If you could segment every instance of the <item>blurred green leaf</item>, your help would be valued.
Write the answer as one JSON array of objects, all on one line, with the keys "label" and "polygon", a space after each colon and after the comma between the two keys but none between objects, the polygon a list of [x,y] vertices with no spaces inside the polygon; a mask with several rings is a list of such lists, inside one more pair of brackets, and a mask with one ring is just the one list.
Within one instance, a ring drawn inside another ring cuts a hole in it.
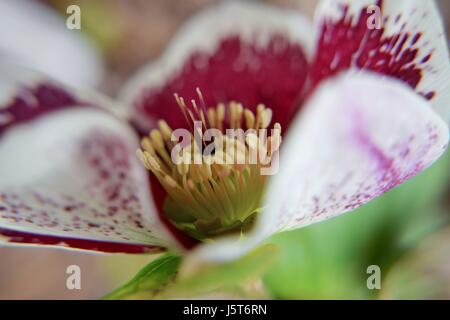
[{"label": "blurred green leaf", "polygon": [[188,276],[180,278],[165,291],[164,296],[179,297],[184,297],[197,296],[217,291],[222,291],[236,288],[240,286],[246,281],[258,279],[276,260],[278,253],[278,248],[272,244],[268,244],[260,247],[243,257],[232,262],[217,264],[201,264],[194,272],[190,272]]},{"label": "blurred green leaf", "polygon": [[122,299],[132,295],[138,294],[143,292],[148,293],[159,289],[168,283],[175,275],[181,263],[181,257],[175,255],[171,253],[166,253],[150,263],[137,273],[135,277],[127,283],[104,297],[103,300],[113,300]]},{"label": "blurred green leaf", "polygon": [[449,153],[446,156],[420,175],[356,211],[332,220],[299,230],[283,233],[275,236],[269,241],[281,246],[280,259],[264,276],[265,284],[275,298],[295,299],[302,298],[344,298],[348,299],[373,298],[378,294],[377,290],[369,291],[366,286],[367,275],[366,270],[369,265],[377,265],[381,267],[383,279],[393,265],[422,239],[439,228],[445,220],[439,213],[439,205],[449,180]]},{"label": "blurred green leaf", "polygon": [[421,242],[420,245],[403,257],[392,269],[383,283],[382,290],[380,296],[384,299],[449,299],[450,295],[450,228],[446,227]]}]

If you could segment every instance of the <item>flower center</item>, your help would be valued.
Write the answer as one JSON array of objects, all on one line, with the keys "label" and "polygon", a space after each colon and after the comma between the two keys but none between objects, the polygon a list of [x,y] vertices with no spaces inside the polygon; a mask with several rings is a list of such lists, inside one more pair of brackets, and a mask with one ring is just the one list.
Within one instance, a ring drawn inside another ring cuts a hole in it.
[{"label": "flower center", "polygon": [[272,120],[272,110],[261,104],[256,108],[256,113],[236,102],[231,102],[226,105],[221,103],[214,107],[206,108],[201,92],[197,89],[200,100],[200,108],[193,99],[189,108],[182,98],[175,95],[178,104],[192,131],[184,129],[172,130],[164,120],[158,121],[158,128],[151,131],[149,135],[142,139],[137,155],[146,168],[153,173],[167,193],[164,205],[164,212],[174,225],[196,239],[205,240],[217,235],[233,232],[244,232],[250,228],[259,210],[268,175],[272,174],[281,141],[281,126],[276,122],[268,136],[268,128]]}]

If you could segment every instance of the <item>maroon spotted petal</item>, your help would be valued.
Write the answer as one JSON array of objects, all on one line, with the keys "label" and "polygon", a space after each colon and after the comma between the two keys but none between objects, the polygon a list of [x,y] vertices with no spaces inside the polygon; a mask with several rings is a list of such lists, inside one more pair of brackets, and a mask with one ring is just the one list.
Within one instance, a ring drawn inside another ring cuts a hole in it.
[{"label": "maroon spotted petal", "polygon": [[[173,95],[175,91],[187,101],[198,98],[195,92],[197,87],[201,88],[207,106],[213,106],[220,102],[238,101],[254,110],[259,103],[263,103],[274,110],[274,120],[279,122],[285,127],[299,103],[299,94],[304,86],[307,73],[307,62],[302,49],[298,44],[291,44],[283,35],[273,36],[267,47],[260,49],[254,45],[246,43],[234,36],[222,40],[215,52],[211,54],[199,52],[193,53],[190,59],[185,63],[180,72],[175,75],[163,87],[146,89],[135,105],[139,114],[145,114],[156,119],[166,119],[170,125],[176,128],[185,126],[184,119],[179,111]],[[243,52],[250,56],[243,58]]]},{"label": "maroon spotted petal", "polygon": [[[365,70],[392,77],[402,81],[424,97],[432,102],[433,107],[448,121],[450,117],[450,109],[447,102],[450,97],[450,70],[446,40],[442,23],[434,1],[406,0],[387,1],[379,0],[366,1],[322,0],[318,8],[316,26],[320,31],[316,53],[311,65],[311,80],[314,87],[323,80],[340,72],[348,69]],[[378,20],[377,12],[381,13]]]},{"label": "maroon spotted petal", "polygon": [[119,253],[136,254],[160,252],[162,248],[157,246],[111,242],[70,238],[65,237],[44,235],[19,231],[8,229],[0,229],[0,241],[6,242],[12,245],[46,246],[70,249],[75,249],[108,253]]},{"label": "maroon spotted petal", "polygon": [[241,2],[230,2],[210,9],[193,18],[174,39],[162,58],[143,70],[130,84],[125,92],[124,96],[133,107],[133,122],[143,133],[147,133],[157,119],[164,119],[175,128],[187,126],[173,96],[176,92],[187,101],[197,97],[196,88],[200,88],[208,106],[213,106],[220,102],[238,101],[254,110],[258,103],[262,103],[274,110],[274,120],[280,122],[282,127],[286,126],[299,104],[299,99],[304,88],[308,71],[308,65],[306,56],[308,30],[308,25],[298,16],[291,12],[258,4]]},{"label": "maroon spotted petal", "polygon": [[10,101],[7,101],[5,105],[0,109],[0,137],[11,127],[29,122],[49,113],[71,108],[93,107],[93,105],[85,101],[82,101],[61,87],[49,82],[42,82],[20,88],[17,95]]},{"label": "maroon spotted petal", "polygon": [[0,243],[15,244],[34,244],[110,252],[121,252],[138,253],[158,251],[176,242],[157,216],[150,195],[147,173],[134,155],[139,143],[137,136],[128,125],[111,115],[103,108],[94,106],[100,101],[88,102],[66,88],[33,73],[17,67],[0,65],[2,72],[0,80],[2,90],[0,114],[3,120],[0,131]]}]

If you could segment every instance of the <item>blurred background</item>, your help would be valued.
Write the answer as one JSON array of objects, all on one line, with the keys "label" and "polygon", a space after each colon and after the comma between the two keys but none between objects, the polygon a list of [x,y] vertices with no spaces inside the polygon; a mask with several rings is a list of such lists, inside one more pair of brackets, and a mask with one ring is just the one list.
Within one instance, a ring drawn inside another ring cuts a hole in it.
[{"label": "blurred background", "polygon": [[[450,159],[448,155],[429,170],[363,208],[339,218],[301,230],[280,234],[269,240],[281,247],[280,258],[264,276],[258,294],[266,297],[286,299],[319,298],[346,298],[350,299],[371,298],[450,298],[450,176],[449,171]],[[171,37],[187,18],[214,1],[210,0],[61,0],[32,1],[34,5],[23,11],[9,8],[7,3],[20,3],[25,1],[1,0],[0,10],[0,59],[9,58],[1,52],[10,45],[20,50],[21,41],[30,42],[25,33],[19,40],[11,36],[20,34],[20,23],[30,17],[53,20],[58,13],[63,18],[69,5],[76,4],[81,7],[83,41],[90,41],[96,52],[86,51],[86,55],[99,55],[105,70],[91,70],[78,76],[71,84],[95,85],[113,97],[123,83],[141,66],[160,54]],[[0,248],[0,299],[96,299],[128,280],[152,258],[142,256],[100,256],[44,249]],[[316,0],[266,0],[266,2],[298,10],[312,18]],[[80,265],[82,272],[82,290],[66,290],[66,267],[73,264]],[[367,269],[371,264],[380,266],[382,274],[382,289],[370,291],[366,287]],[[70,56],[70,47],[53,40],[47,50],[61,57],[61,50],[66,50]],[[442,0],[439,4],[449,31],[450,1]],[[64,20],[56,18],[55,27],[62,21],[60,28],[65,28]],[[34,6],[44,7],[38,13]],[[68,59],[60,63],[71,65]],[[14,18],[6,12],[14,12]],[[36,58],[31,51],[30,59]]]}]

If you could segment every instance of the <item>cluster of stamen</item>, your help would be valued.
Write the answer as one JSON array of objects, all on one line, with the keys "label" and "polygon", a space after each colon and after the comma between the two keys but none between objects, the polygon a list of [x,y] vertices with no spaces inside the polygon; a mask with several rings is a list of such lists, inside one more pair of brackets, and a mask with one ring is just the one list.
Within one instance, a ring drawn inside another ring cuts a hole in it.
[{"label": "cluster of stamen", "polygon": [[[178,142],[173,136],[173,129],[163,120],[158,121],[158,128],[153,129],[150,134],[142,139],[137,155],[146,168],[153,173],[168,194],[164,204],[164,212],[176,227],[201,240],[206,240],[213,236],[230,232],[244,232],[251,226],[260,207],[267,176],[263,171],[270,167],[281,142],[281,126],[276,122],[268,137],[267,130],[272,120],[272,110],[261,104],[257,106],[256,113],[236,102],[231,102],[226,105],[221,103],[214,107],[207,108],[201,93],[197,88],[200,106],[193,99],[189,108],[183,98],[175,95],[176,100],[190,127],[190,142],[178,149],[177,153],[182,161],[173,161],[173,151]],[[209,129],[217,129],[222,133],[220,137],[214,136],[215,148],[209,153],[201,152],[206,146],[205,141],[196,139],[196,134]],[[239,135],[228,135],[229,129],[237,129],[245,133],[244,139]]]}]

